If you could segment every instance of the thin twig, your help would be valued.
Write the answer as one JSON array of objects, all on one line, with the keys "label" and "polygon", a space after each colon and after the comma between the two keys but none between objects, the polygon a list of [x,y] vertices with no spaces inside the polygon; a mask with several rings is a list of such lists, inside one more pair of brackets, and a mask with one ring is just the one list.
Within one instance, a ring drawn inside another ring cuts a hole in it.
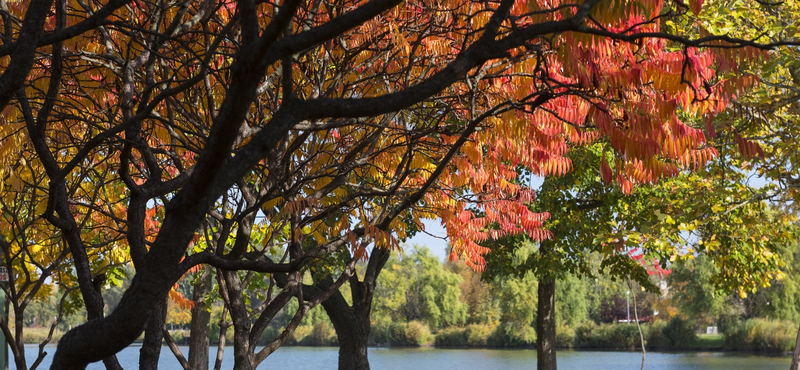
[{"label": "thin twig", "polygon": [[636,295],[632,288],[631,282],[629,277],[628,282],[629,290],[633,291],[633,303],[634,313],[638,331],[640,336],[640,340],[642,352],[642,359],[641,370],[644,370],[645,364],[646,351],[645,347],[645,343],[638,315]]}]

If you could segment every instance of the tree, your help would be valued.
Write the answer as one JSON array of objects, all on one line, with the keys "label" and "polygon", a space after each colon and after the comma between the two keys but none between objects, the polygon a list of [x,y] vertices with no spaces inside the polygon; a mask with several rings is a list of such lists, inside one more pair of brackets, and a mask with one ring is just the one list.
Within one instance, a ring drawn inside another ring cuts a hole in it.
[{"label": "tree", "polygon": [[[556,315],[555,308],[555,281],[569,274],[591,277],[599,273],[607,273],[614,279],[632,280],[651,291],[659,291],[649,277],[671,261],[693,258],[695,250],[707,254],[720,268],[712,279],[725,289],[752,290],[764,285],[780,274],[781,261],[777,253],[782,243],[792,239],[792,219],[770,213],[766,202],[751,200],[749,193],[741,193],[743,177],[730,176],[711,162],[707,168],[697,168],[695,173],[685,172],[674,177],[662,179],[656,184],[637,187],[627,194],[603,185],[604,174],[593,165],[598,162],[605,163],[606,151],[602,144],[571,150],[572,172],[563,176],[545,178],[533,210],[550,209],[552,217],[546,224],[555,237],[539,244],[538,248],[521,264],[511,262],[525,243],[516,238],[488,244],[492,251],[488,272],[492,274],[518,274],[522,271],[534,271],[539,279],[539,309],[537,313],[538,349],[540,366],[555,368]],[[613,312],[624,306],[625,297],[615,297],[604,316],[618,318]],[[600,254],[600,266],[593,266],[590,256]],[[729,202],[738,202],[739,206],[727,210]],[[653,264],[652,272],[645,268]],[[766,224],[758,220],[770,219]]]},{"label": "tree", "polygon": [[414,246],[410,254],[402,254],[397,258],[393,257],[387,262],[386,269],[380,276],[372,310],[379,314],[388,315],[394,321],[406,321],[419,320],[424,322],[432,329],[436,330],[446,327],[465,324],[467,317],[467,306],[461,301],[461,291],[459,286],[462,281],[459,275],[447,270],[436,256],[432,255],[427,247]]},{"label": "tree", "polygon": [[[42,214],[47,204],[46,177],[37,170],[35,159],[30,151],[23,150],[16,152],[6,152],[3,158],[11,171],[2,178],[0,198],[0,252],[2,256],[2,265],[8,269],[11,283],[3,287],[16,321],[13,334],[7,321],[0,324],[10,346],[17,369],[37,368],[47,353],[43,351],[54,331],[66,316],[88,314],[91,318],[102,314],[103,306],[101,291],[109,282],[113,283],[121,265],[127,262],[127,254],[120,249],[119,234],[107,224],[100,222],[96,214],[90,210],[83,213],[78,220],[86,232],[96,236],[86,242],[93,248],[86,257],[94,266],[88,292],[93,298],[101,298],[93,304],[84,303],[90,301],[78,291],[78,278],[69,264],[70,256],[64,245],[63,235],[59,229],[50,224]],[[32,313],[28,311],[33,303],[51,301],[55,310],[37,324],[50,327],[50,335],[40,344],[36,360],[31,364],[26,363],[23,319]],[[3,126],[5,142],[12,147],[24,140],[24,135],[18,130],[9,130],[10,126]],[[102,204],[114,192],[96,193],[93,198]],[[104,171],[89,167],[81,176],[95,176]],[[116,366],[114,357],[107,360],[109,367]],[[70,194],[77,197],[78,189],[71,189]]]},{"label": "tree", "polygon": [[[782,42],[763,44],[715,36],[691,39],[660,31],[662,4],[655,2],[620,3],[610,7],[593,1],[553,8],[547,3],[428,3],[391,0],[283,3],[182,1],[178,3],[114,0],[105,3],[58,0],[9,3],[0,55],[7,56],[0,82],[0,102],[7,124],[25,131],[25,149],[34,155],[33,165],[46,177],[48,200],[42,216],[64,236],[90,320],[63,336],[53,362],[53,368],[79,368],[118,352],[147,328],[148,344],[160,337],[165,299],[175,282],[195,265],[208,264],[225,271],[231,281],[238,270],[296,276],[321,256],[339,258],[341,275],[354,258],[363,257],[372,241],[378,249],[397,247],[392,232],[401,238],[434,212],[442,217],[454,244],[452,254],[480,267],[485,250],[475,242],[521,231],[541,240],[549,235],[540,228],[547,215],[526,209],[531,192],[515,183],[517,165],[545,175],[565,171],[569,164],[564,156],[568,142],[584,143],[597,136],[610,138],[621,166],[615,179],[624,188],[673,173],[677,163],[705,162],[714,152],[701,147],[705,136],[680,121],[673,111],[679,105],[696,114],[714,114],[713,102],[726,101],[736,86],[750,83],[746,76],[726,82],[712,80],[709,67],[715,55],[695,49],[711,46],[744,47],[751,57]],[[137,270],[130,286],[112,314],[102,318],[102,297],[94,289],[90,247],[122,238]],[[195,252],[189,244],[205,231],[221,234],[218,242]],[[263,214],[264,237],[252,238],[254,219],[260,210]],[[86,214],[109,232],[85,232]],[[253,366],[238,349],[237,369]],[[302,295],[300,284],[289,284],[285,295]],[[272,249],[286,253],[282,261],[268,258]],[[667,38],[683,50],[665,50]],[[243,320],[236,330],[243,336],[249,326]],[[98,203],[95,194],[116,194]],[[651,115],[666,123],[648,124]],[[114,169],[91,173],[87,168]]]}]

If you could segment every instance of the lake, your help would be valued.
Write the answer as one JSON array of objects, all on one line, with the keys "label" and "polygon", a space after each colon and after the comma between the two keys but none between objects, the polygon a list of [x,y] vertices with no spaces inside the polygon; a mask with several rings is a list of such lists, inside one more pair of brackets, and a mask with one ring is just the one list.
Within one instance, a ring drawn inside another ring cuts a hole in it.
[{"label": "lake", "polygon": [[[379,370],[433,369],[440,370],[488,370],[536,368],[536,349],[447,349],[425,348],[370,348],[369,353],[372,369]],[[751,369],[768,370],[788,370],[791,360],[788,356],[775,357],[736,353],[706,352],[683,352],[679,353],[647,352],[646,369],[657,370],[747,370]],[[283,347],[262,363],[258,369],[337,370],[338,349],[330,347]],[[563,370],[607,370],[626,369],[639,370],[642,354],[635,352],[591,351],[558,351],[558,369]],[[118,354],[119,362],[127,369],[137,369],[139,347],[132,346]],[[162,347],[160,370],[183,370],[168,348]],[[223,369],[232,369],[232,348],[228,347],[223,364]],[[56,347],[47,347],[48,357],[43,363],[43,370],[48,367]],[[26,356],[31,364],[36,350],[35,346],[26,346]],[[92,370],[105,369],[100,362],[87,367]],[[181,347],[185,355],[189,348]],[[12,361],[9,368],[16,369]],[[212,348],[212,359],[216,351]]]}]

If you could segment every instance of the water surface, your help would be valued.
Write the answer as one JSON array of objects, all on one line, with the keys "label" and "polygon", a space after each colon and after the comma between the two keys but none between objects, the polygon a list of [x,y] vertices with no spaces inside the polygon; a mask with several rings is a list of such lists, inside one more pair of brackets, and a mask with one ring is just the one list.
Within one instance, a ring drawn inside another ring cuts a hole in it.
[{"label": "water surface", "polygon": [[[425,348],[370,348],[369,355],[372,368],[376,370],[427,370],[481,370],[536,369],[536,351],[532,349],[447,349]],[[788,369],[791,361],[788,356],[766,356],[751,354],[712,352],[683,352],[679,353],[647,352],[645,369],[654,370],[781,370]],[[337,370],[338,349],[331,347],[282,347],[257,368],[262,369]],[[639,369],[641,364],[641,352],[579,351],[564,350],[558,352],[558,370],[594,370]],[[117,358],[125,369],[138,369],[139,346],[132,346],[119,353]],[[159,367],[163,370],[183,370],[167,346],[163,347]],[[228,347],[222,369],[233,368],[232,348]],[[37,346],[26,346],[26,357],[31,365]],[[47,347],[49,354],[40,368],[47,369],[56,347]],[[88,366],[89,370],[100,370],[105,369],[100,362]],[[215,357],[217,348],[211,348],[211,358]],[[186,356],[188,347],[180,347]],[[16,369],[12,361],[9,368]]]}]

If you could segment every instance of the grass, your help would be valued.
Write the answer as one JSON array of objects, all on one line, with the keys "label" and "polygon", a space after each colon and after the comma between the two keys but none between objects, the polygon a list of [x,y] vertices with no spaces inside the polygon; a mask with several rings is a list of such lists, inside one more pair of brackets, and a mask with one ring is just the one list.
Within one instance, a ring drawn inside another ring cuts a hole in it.
[{"label": "grass", "polygon": [[724,334],[699,334],[696,339],[688,343],[687,349],[708,350],[722,350],[724,346]]}]

